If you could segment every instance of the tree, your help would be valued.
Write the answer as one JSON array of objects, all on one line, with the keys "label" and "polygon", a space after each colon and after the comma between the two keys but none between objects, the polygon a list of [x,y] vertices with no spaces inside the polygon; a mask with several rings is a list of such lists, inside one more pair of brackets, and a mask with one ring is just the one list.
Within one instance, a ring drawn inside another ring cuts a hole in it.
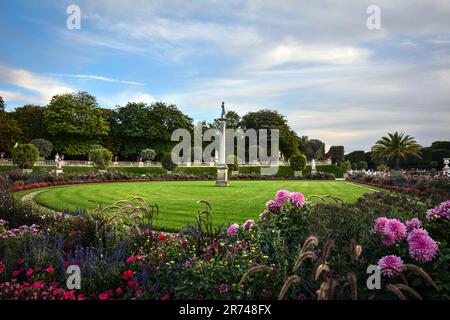
[{"label": "tree", "polygon": [[[228,128],[232,129],[236,129],[240,128],[241,120],[241,116],[240,118],[239,114],[234,111],[230,110],[231,111],[227,111],[224,117]],[[216,128],[216,129],[220,128],[220,119],[216,118],[210,126],[212,128]]]},{"label": "tree", "polygon": [[34,145],[38,148],[40,155],[41,156],[45,158],[49,157],[51,155],[53,148],[53,144],[49,141],[45,139],[39,138],[41,139],[32,139],[30,143]]},{"label": "tree", "polygon": [[23,134],[17,122],[5,111],[6,107],[6,103],[4,101],[2,97],[0,97],[0,152],[4,152],[9,153],[12,149],[15,144],[23,140]]},{"label": "tree", "polygon": [[23,133],[23,140],[27,142],[31,141],[33,139],[38,138],[47,137],[46,129],[44,123],[44,107],[37,106],[33,105],[24,105],[26,106],[16,108],[11,114],[11,117],[16,120],[21,129]]},{"label": "tree", "polygon": [[420,153],[421,146],[417,144],[413,137],[412,137],[403,133],[394,132],[396,133],[389,133],[388,136],[383,137],[379,140],[376,143],[372,148],[372,156],[379,159],[395,160],[395,168],[399,170],[400,160],[401,158],[405,159],[408,155],[416,157],[421,158]]},{"label": "tree", "polygon": [[343,161],[344,159],[344,146],[331,146],[327,154],[331,159],[333,163],[339,163]]},{"label": "tree", "polygon": [[110,131],[108,122],[103,113],[99,108],[95,97],[85,92],[78,92],[59,95],[54,96],[44,112],[44,120],[49,136],[53,142],[56,151],[67,155],[76,156],[86,155],[89,151],[89,146],[100,142],[102,138],[108,135]]},{"label": "tree", "polygon": [[352,169],[352,165],[350,161],[348,160],[344,160],[346,161],[342,161],[339,166],[340,166],[341,169],[345,172],[347,172],[351,170]]},{"label": "tree", "polygon": [[305,155],[299,152],[297,152],[291,156],[290,161],[290,167],[295,171],[303,171],[306,167],[307,159]]},{"label": "tree", "polygon": [[171,153],[164,153],[161,160],[162,164],[162,167],[168,171],[173,171],[177,166],[178,165],[174,163],[171,158]]},{"label": "tree", "polygon": [[102,147],[98,146],[93,146],[89,151],[89,157],[90,161],[92,161],[98,170],[107,170],[107,168],[111,165],[112,161],[112,153],[108,150]]},{"label": "tree", "polygon": [[362,151],[358,150],[359,151],[354,151],[346,155],[345,156],[344,158],[352,163],[356,163],[360,161],[365,161],[365,152],[361,150]]},{"label": "tree", "polygon": [[361,161],[357,163],[357,169],[360,170],[366,170],[368,169],[368,165],[367,162],[363,161]]},{"label": "tree", "polygon": [[323,157],[325,153],[325,144],[321,141],[317,139],[311,139],[306,142],[306,145],[307,153],[306,153],[308,160],[317,159],[319,159]]},{"label": "tree", "polygon": [[151,147],[159,155],[169,151],[175,143],[171,141],[171,136],[173,131],[179,128],[188,129],[191,133],[193,130],[193,120],[184,114],[174,105],[168,105],[162,102],[158,102],[151,104],[129,102],[126,106],[116,108],[116,119],[117,125],[114,129],[113,135],[117,141],[120,141],[120,152],[123,157],[130,158],[138,156],[141,150]]},{"label": "tree", "polygon": [[37,147],[32,144],[20,144],[12,150],[12,157],[13,163],[22,169],[28,169],[33,167],[39,156],[39,151]]},{"label": "tree", "polygon": [[[298,136],[290,129],[284,116],[273,110],[266,109],[255,112],[250,112],[243,116],[240,127],[245,130],[250,129],[255,129],[259,136],[258,129],[268,129],[268,139],[270,139],[270,129],[278,129],[280,141],[279,146],[281,152],[287,159],[298,150]],[[269,149],[267,154],[271,154],[270,145],[268,142],[268,147]]]},{"label": "tree", "polygon": [[143,159],[145,161],[150,160],[154,160],[155,156],[156,156],[156,152],[152,149],[151,149],[148,148],[141,151],[140,155]]}]

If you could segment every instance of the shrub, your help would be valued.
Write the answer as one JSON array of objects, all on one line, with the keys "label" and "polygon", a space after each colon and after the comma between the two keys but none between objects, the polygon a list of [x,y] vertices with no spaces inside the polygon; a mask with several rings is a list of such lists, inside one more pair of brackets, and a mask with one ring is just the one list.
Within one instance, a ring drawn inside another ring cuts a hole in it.
[{"label": "shrub", "polygon": [[227,164],[228,168],[229,173],[230,172],[234,171],[238,171],[239,169],[239,167],[237,161],[237,157],[234,155],[230,155],[228,161],[229,162],[233,162]]},{"label": "shrub", "polygon": [[49,157],[51,155],[53,148],[53,144],[49,141],[45,139],[32,139],[30,143],[36,146],[39,150],[40,156],[41,156],[45,158]]},{"label": "shrub", "polygon": [[166,153],[162,156],[161,160],[163,168],[167,170],[168,171],[172,171],[178,166],[172,161],[171,157],[171,155],[170,153]]},{"label": "shrub", "polygon": [[354,163],[351,164],[352,170],[358,170],[358,164],[354,162]]},{"label": "shrub", "polygon": [[291,156],[290,160],[290,167],[295,171],[303,171],[306,167],[306,165],[307,159],[305,155],[298,152]]},{"label": "shrub", "polygon": [[145,161],[150,160],[154,160],[155,156],[156,156],[156,152],[152,149],[145,149],[141,151],[140,155],[143,159]]},{"label": "shrub", "polygon": [[390,167],[385,164],[383,164],[385,163],[381,164],[376,167],[377,171],[389,171]]},{"label": "shrub", "polygon": [[361,161],[357,163],[357,166],[358,170],[366,170],[368,169],[368,165],[367,162],[363,161]]},{"label": "shrub", "polygon": [[32,168],[37,160],[38,160],[39,155],[39,151],[37,147],[32,144],[20,144],[15,148],[13,149],[12,153],[13,163],[16,164],[19,168],[26,169]]},{"label": "shrub", "polygon": [[112,153],[108,150],[102,147],[94,147],[96,148],[91,148],[89,151],[89,157],[90,159],[95,165],[98,170],[107,170],[107,168],[111,165],[112,161]]},{"label": "shrub", "polygon": [[352,168],[352,166],[349,160],[344,160],[346,161],[342,161],[339,167],[345,172],[347,172],[351,170]]}]

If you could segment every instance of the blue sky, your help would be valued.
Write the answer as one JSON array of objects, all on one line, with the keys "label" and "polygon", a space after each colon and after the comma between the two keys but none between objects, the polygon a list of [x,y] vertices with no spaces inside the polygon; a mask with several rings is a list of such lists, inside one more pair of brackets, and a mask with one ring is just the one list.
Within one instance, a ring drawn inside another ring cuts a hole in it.
[{"label": "blue sky", "polygon": [[[435,140],[450,140],[450,0],[312,1],[143,1],[94,0],[78,1],[20,1],[2,0],[0,6],[0,92],[10,109],[28,103],[45,105],[54,94],[79,90],[85,90],[96,96],[102,107],[113,107],[131,101],[149,102],[157,100],[173,103],[196,120],[211,120],[220,115],[220,102],[225,100],[227,107],[242,114],[267,107],[278,110],[288,118],[289,123],[299,134],[321,139],[328,145],[343,144],[347,151],[369,148],[382,135],[390,131],[399,130],[415,136],[419,143],[426,145]],[[81,30],[66,29],[66,8],[73,3],[81,8]],[[381,10],[381,30],[369,30],[366,26],[367,6],[377,4]]]}]

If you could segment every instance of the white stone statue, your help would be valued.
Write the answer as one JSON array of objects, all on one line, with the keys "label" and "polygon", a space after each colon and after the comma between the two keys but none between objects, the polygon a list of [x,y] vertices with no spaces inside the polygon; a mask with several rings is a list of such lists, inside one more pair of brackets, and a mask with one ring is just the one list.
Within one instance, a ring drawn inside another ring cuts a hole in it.
[{"label": "white stone statue", "polygon": [[62,169],[61,164],[61,158],[58,153],[55,156],[55,160],[56,168],[57,170],[61,170]]},{"label": "white stone statue", "polygon": [[316,163],[314,157],[311,162],[311,169],[312,171],[316,171]]}]

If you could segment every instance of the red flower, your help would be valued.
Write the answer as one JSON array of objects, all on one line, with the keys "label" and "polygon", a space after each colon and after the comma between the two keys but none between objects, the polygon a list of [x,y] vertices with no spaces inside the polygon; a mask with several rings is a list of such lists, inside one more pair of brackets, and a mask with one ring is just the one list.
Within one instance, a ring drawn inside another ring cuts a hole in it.
[{"label": "red flower", "polygon": [[116,290],[116,294],[119,295],[123,294],[122,293],[122,290],[119,286]]},{"label": "red flower", "polygon": [[168,237],[165,235],[161,235],[158,239],[158,241],[164,242],[164,241],[168,240]]},{"label": "red flower", "polygon": [[127,286],[128,289],[132,289],[135,285],[135,282],[133,280],[129,280]]},{"label": "red flower", "polygon": [[26,275],[29,276],[33,274],[33,269],[29,268],[31,269],[29,269],[26,271]]},{"label": "red flower", "polygon": [[160,300],[163,301],[171,299],[170,298],[169,293],[168,295],[167,293],[163,295]]},{"label": "red flower", "polygon": [[99,296],[99,300],[107,300],[109,297],[108,293],[106,291],[105,293],[101,293]]},{"label": "red flower", "polygon": [[130,279],[132,276],[133,278],[134,272],[131,270],[127,270],[123,272],[121,276],[122,279],[126,281]]},{"label": "red flower", "polygon": [[19,260],[18,258],[16,263],[19,265],[23,264],[25,260],[23,258],[19,258]]},{"label": "red flower", "polygon": [[68,234],[71,235],[76,235],[77,233],[77,231],[75,230],[72,230],[68,231]]},{"label": "red flower", "polygon": [[2,274],[4,272],[5,268],[5,266],[3,262],[0,262],[0,274]]},{"label": "red flower", "polygon": [[44,270],[48,273],[50,273],[56,270],[54,268],[50,266],[51,267],[49,267]]},{"label": "red flower", "polygon": [[86,298],[83,294],[79,294],[77,298],[77,300],[86,300]]},{"label": "red flower", "polygon": [[17,277],[21,272],[21,270],[16,270],[12,272],[12,276],[15,277]]}]

